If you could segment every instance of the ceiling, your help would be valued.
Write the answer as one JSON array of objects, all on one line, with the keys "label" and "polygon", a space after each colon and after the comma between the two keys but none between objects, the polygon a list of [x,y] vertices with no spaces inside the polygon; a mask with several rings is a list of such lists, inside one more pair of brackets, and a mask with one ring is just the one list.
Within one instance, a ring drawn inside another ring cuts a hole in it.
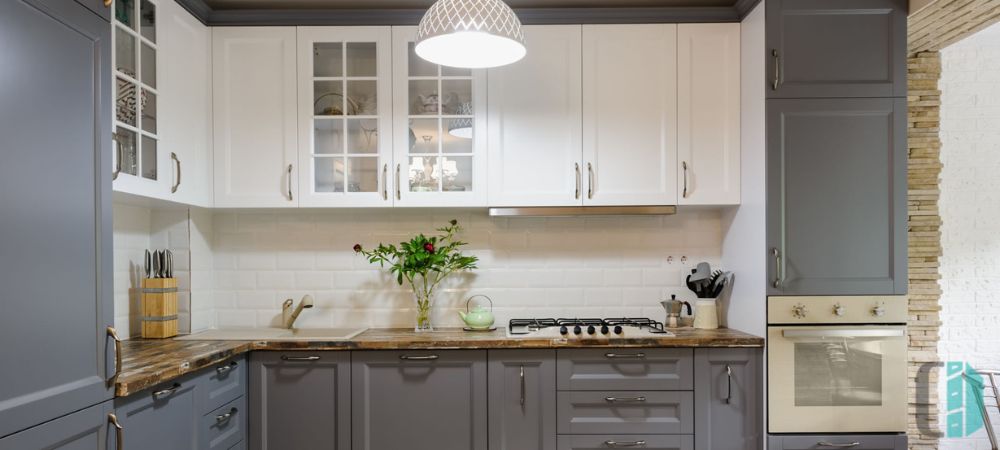
[{"label": "ceiling", "polygon": [[[309,9],[427,9],[435,0],[203,0],[213,10],[279,9],[284,10]],[[735,5],[736,0],[506,0],[508,4],[515,9],[522,8],[593,8],[602,7],[625,8],[648,7],[727,7]]]}]

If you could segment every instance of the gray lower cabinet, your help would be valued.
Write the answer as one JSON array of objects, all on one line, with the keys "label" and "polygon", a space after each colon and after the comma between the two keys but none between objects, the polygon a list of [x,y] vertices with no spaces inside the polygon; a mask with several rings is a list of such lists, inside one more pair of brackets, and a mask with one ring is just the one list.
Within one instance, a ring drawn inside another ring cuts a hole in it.
[{"label": "gray lower cabinet", "polygon": [[160,450],[198,449],[199,444],[199,432],[202,416],[199,412],[198,382],[195,376],[188,376],[115,401],[115,413],[123,429],[124,447],[128,449]]},{"label": "gray lower cabinet", "polygon": [[109,433],[108,415],[112,410],[112,402],[108,401],[0,439],[0,450],[92,450],[108,448],[114,448],[114,432]]},{"label": "gray lower cabinet", "polygon": [[558,450],[592,450],[614,448],[641,448],[647,450],[694,450],[694,440],[693,436],[671,435],[588,435],[586,436],[558,436]]},{"label": "gray lower cabinet", "polygon": [[691,348],[647,348],[635,349],[625,348],[621,349],[561,349],[557,351],[557,377],[559,390],[690,390],[693,386],[693,353]]},{"label": "gray lower cabinet", "polygon": [[472,350],[414,351],[360,351],[352,353],[352,450],[487,450],[487,352]]},{"label": "gray lower cabinet", "polygon": [[767,101],[767,189],[768,295],[901,295],[907,292],[906,129],[907,106],[905,98],[872,98],[868,99],[780,99]]},{"label": "gray lower cabinet", "polygon": [[695,444],[697,450],[759,450],[763,441],[762,370],[762,350],[755,348],[721,348],[717,349],[695,349],[694,369],[696,382],[694,396],[695,406]]},{"label": "gray lower cabinet", "polygon": [[250,406],[251,412],[249,449],[254,450],[351,450],[351,353],[343,351],[311,352],[253,352],[250,361]]},{"label": "gray lower cabinet", "polygon": [[694,434],[694,406],[693,393],[689,391],[578,391],[566,392],[560,391],[557,395],[558,421],[556,426],[560,435],[569,434]]},{"label": "gray lower cabinet", "polygon": [[854,450],[907,450],[907,439],[905,435],[796,435],[794,436],[768,436],[768,450],[813,450],[847,448]]},{"label": "gray lower cabinet", "polygon": [[765,88],[769,98],[864,97],[906,97],[906,22],[908,5],[906,0],[766,0],[766,27],[768,84]]},{"label": "gray lower cabinet", "polygon": [[488,357],[489,450],[556,450],[556,373],[555,350],[489,350]]},{"label": "gray lower cabinet", "polygon": [[227,450],[245,441],[244,437],[247,435],[248,417],[246,398],[242,396],[228,403],[223,405],[201,418],[201,427],[199,431],[200,449],[205,450]]},{"label": "gray lower cabinet", "polygon": [[0,372],[0,438],[110,400],[114,394],[107,383],[114,372],[113,346],[105,330],[113,321],[111,206],[111,96],[110,25],[80,3],[63,0],[0,1],[1,78],[6,87],[0,107],[0,134],[3,144],[3,161],[0,165],[0,278],[4,312],[0,317],[0,360],[10,365]]}]

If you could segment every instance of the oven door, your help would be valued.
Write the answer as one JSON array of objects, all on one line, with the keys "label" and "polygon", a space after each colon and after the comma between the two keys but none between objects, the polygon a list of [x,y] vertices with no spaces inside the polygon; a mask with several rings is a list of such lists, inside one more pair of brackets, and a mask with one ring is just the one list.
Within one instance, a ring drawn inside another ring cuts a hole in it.
[{"label": "oven door", "polygon": [[905,326],[773,326],[768,328],[768,388],[769,432],[774,433],[824,433],[905,432],[907,427],[907,343]]}]

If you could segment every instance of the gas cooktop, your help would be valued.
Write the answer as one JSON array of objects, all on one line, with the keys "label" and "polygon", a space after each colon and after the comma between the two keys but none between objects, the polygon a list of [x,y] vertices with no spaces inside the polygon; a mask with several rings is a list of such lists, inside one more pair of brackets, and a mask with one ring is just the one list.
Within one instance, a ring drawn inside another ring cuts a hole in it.
[{"label": "gas cooktop", "polygon": [[652,337],[671,337],[675,335],[664,329],[663,323],[647,318],[588,318],[554,319],[510,319],[507,334],[512,337],[545,337],[569,339],[618,339]]}]

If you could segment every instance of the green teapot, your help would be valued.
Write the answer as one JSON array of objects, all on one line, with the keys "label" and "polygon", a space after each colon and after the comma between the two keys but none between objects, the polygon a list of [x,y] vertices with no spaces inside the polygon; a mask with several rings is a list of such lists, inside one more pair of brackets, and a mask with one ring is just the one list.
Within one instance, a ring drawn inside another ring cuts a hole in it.
[{"label": "green teapot", "polygon": [[[493,302],[488,296],[482,295],[476,295],[469,298],[466,303],[466,312],[459,311],[458,313],[469,329],[476,330],[487,330],[492,329],[495,319],[492,312]],[[470,309],[470,304],[476,297],[482,297],[489,301],[490,305],[489,311],[481,305],[476,305]]]}]

